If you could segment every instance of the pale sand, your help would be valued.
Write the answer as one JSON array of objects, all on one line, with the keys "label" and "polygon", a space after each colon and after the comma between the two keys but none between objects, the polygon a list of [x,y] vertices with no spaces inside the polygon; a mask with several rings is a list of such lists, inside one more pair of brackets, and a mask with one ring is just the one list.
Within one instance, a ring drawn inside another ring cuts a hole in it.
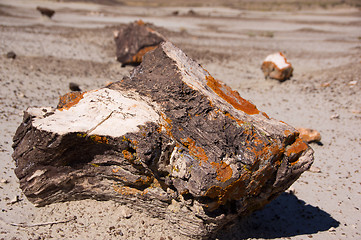
[{"label": "pale sand", "polygon": [[[250,100],[271,117],[284,121],[296,127],[314,128],[322,133],[322,145],[311,144],[315,151],[314,167],[322,172],[307,171],[292,187],[294,194],[286,193],[242,222],[237,222],[220,232],[215,238],[222,239],[360,239],[361,225],[360,203],[361,199],[361,99],[360,95],[361,77],[361,12],[355,8],[311,9],[300,11],[277,12],[249,11],[216,7],[165,7],[161,8],[110,6],[92,4],[40,1],[21,1],[1,0],[0,5],[0,133],[0,156],[1,178],[9,182],[0,184],[0,239],[188,239],[172,231],[172,227],[164,220],[149,218],[147,213],[139,213],[112,201],[102,202],[91,200],[55,204],[40,208],[34,207],[21,192],[13,171],[15,166],[11,156],[12,137],[21,122],[23,110],[29,107],[56,106],[59,96],[68,92],[68,82],[77,82],[83,90],[90,90],[105,86],[106,82],[121,80],[133,67],[122,68],[114,59],[115,51],[113,33],[117,25],[140,19],[161,26],[158,30],[210,72],[214,78],[222,80],[240,92],[241,96]],[[284,52],[295,69],[291,80],[281,83],[275,80],[265,80],[259,67],[266,56],[279,51]],[[38,5],[53,8],[56,12],[52,20],[41,17],[35,9]],[[35,224],[72,219],[75,215],[77,220],[50,225],[30,227],[16,227],[9,223]],[[11,50],[18,55],[14,61],[3,56]],[[10,204],[17,195],[21,201]],[[172,14],[176,10],[180,13],[176,16]],[[197,14],[188,14],[191,9]]]}]

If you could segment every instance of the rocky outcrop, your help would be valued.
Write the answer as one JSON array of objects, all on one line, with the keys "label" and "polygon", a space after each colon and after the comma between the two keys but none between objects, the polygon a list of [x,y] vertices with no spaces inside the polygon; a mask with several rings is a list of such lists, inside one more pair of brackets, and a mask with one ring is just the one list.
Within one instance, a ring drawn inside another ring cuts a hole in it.
[{"label": "rocky outcrop", "polygon": [[300,139],[296,130],[285,123],[271,118],[222,82],[215,79],[202,67],[169,42],[164,42],[158,48],[144,56],[142,64],[133,70],[129,77],[98,90],[83,92],[73,92],[62,97],[57,109],[47,108],[30,108],[25,112],[23,121],[14,136],[13,157],[16,162],[15,172],[20,181],[20,187],[29,200],[39,207],[56,202],[90,198],[102,200],[110,199],[128,204],[134,208],[145,211],[153,216],[168,219],[183,234],[199,238],[206,238],[230,221],[262,207],[288,188],[313,163],[313,150]]},{"label": "rocky outcrop", "polygon": [[142,58],[146,53],[155,49],[161,42],[165,41],[165,38],[142,21],[142,20],[136,21],[138,22],[131,23],[124,28],[119,30],[114,33],[116,46],[116,56],[118,61],[122,63],[122,65],[137,65],[142,62]]},{"label": "rocky outcrop", "polygon": [[288,79],[292,76],[293,70],[291,63],[289,63],[284,55],[280,52],[279,53],[275,53],[267,56],[263,63],[262,64],[261,68],[266,78],[270,77],[271,78],[276,79],[280,81],[284,81]]}]

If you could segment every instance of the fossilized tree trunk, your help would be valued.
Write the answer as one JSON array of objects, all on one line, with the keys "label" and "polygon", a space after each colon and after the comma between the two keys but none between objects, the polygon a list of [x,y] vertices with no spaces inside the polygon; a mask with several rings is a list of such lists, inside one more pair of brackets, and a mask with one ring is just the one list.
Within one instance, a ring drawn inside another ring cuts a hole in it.
[{"label": "fossilized tree trunk", "polygon": [[195,237],[206,237],[237,216],[242,216],[262,207],[290,186],[313,163],[313,150],[298,137],[298,132],[286,123],[270,118],[223,83],[215,79],[203,68],[170,43],[166,42],[152,52],[145,55],[142,64],[133,70],[129,77],[102,89],[81,93],[72,93],[63,97],[57,108],[30,108],[25,112],[23,122],[19,127],[14,138],[14,158],[16,162],[16,174],[20,180],[20,187],[31,202],[39,206],[59,202],[86,198],[101,199],[110,199],[130,204],[135,208],[146,211],[155,216],[168,219],[184,234]]}]

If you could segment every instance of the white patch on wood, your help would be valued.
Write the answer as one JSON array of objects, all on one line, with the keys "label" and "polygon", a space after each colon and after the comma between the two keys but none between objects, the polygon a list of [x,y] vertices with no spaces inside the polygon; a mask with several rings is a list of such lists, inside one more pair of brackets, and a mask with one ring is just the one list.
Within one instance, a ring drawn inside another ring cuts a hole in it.
[{"label": "white patch on wood", "polygon": [[27,180],[28,181],[29,181],[36,177],[43,175],[46,171],[47,170],[39,170],[39,169],[35,171],[32,176],[28,177]]},{"label": "white patch on wood", "polygon": [[159,120],[159,116],[153,108],[137,94],[129,92],[125,93],[115,90],[104,88],[103,89],[91,91],[84,94],[82,99],[78,103],[67,110],[62,110],[56,109],[53,114],[44,118],[43,116],[45,113],[38,109],[33,108],[28,110],[29,113],[36,116],[33,120],[33,126],[39,129],[60,134],[64,134],[72,132],[86,132],[92,135],[100,135],[105,136],[118,137],[130,132],[135,132],[139,130],[138,126],[143,125],[148,122],[154,122]]},{"label": "white patch on wood", "polygon": [[281,70],[285,68],[290,67],[291,65],[287,60],[282,53],[278,52],[279,53],[273,53],[275,54],[268,55],[264,61],[265,62],[271,62],[275,64],[277,68]]},{"label": "white patch on wood", "polygon": [[210,91],[205,88],[206,82],[206,76],[209,75],[207,71],[204,70],[201,66],[191,59],[186,56],[183,51],[182,51],[169,42],[165,42],[161,44],[164,50],[168,57],[174,60],[181,71],[182,77],[183,82],[184,82],[194,90],[198,90],[207,95],[210,95]]},{"label": "white patch on wood", "polygon": [[182,81],[187,85],[193,89],[198,91],[202,94],[206,96],[210,101],[219,107],[223,110],[228,111],[226,112],[234,111],[233,106],[217,95],[211,88],[207,86],[207,79],[206,77],[210,75],[202,66],[190,58],[186,56],[184,52],[179,49],[169,42],[165,42],[161,45],[164,51],[168,56],[170,58],[174,60],[181,71],[179,72],[182,76]]}]

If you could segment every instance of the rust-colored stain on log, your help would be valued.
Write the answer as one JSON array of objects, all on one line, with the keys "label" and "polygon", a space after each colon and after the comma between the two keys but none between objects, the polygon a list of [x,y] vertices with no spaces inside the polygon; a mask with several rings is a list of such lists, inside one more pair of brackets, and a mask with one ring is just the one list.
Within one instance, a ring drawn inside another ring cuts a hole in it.
[{"label": "rust-colored stain on log", "polygon": [[142,195],[143,193],[142,191],[137,189],[125,186],[118,186],[115,184],[113,184],[113,189],[117,192],[123,195],[134,195],[138,194]]},{"label": "rust-colored stain on log", "polygon": [[132,140],[128,138],[127,138],[124,136],[123,135],[122,141],[125,142],[131,143],[133,146],[131,147],[136,148],[137,144],[138,146],[138,141],[136,140]]},{"label": "rust-colored stain on log", "polygon": [[243,174],[235,181],[228,186],[224,188],[223,188],[219,186],[213,186],[209,188],[205,194],[205,196],[209,197],[215,200],[217,204],[213,204],[208,207],[210,207],[210,211],[217,209],[220,205],[224,205],[228,200],[238,200],[242,197],[245,196],[246,191],[246,187],[245,183],[248,178],[250,177],[249,174]]},{"label": "rust-colored stain on log", "polygon": [[284,133],[285,136],[288,136],[293,133],[289,130],[285,130]]},{"label": "rust-colored stain on log", "polygon": [[[195,141],[189,137],[187,139],[183,139],[182,142],[184,146],[188,148],[190,154],[200,160],[200,166],[202,163],[208,163],[208,157],[206,154],[204,149],[196,145]],[[215,162],[211,162],[210,165],[216,170],[217,174],[216,179],[221,182],[225,182],[231,178],[233,173],[233,172],[230,166],[224,162],[219,163]]]},{"label": "rust-colored stain on log", "polygon": [[64,95],[59,98],[58,110],[62,111],[63,110],[67,110],[78,103],[83,97],[83,96],[86,92],[81,93],[79,92],[71,92]]},{"label": "rust-colored stain on log", "polygon": [[290,154],[297,154],[302,152],[309,148],[308,147],[308,146],[302,139],[298,138],[297,138],[295,142],[291,145],[287,147],[286,153],[285,153],[288,157],[292,155]]},{"label": "rust-colored stain on log", "polygon": [[194,140],[189,137],[186,140],[182,139],[182,142],[184,146],[188,148],[191,155],[195,157],[201,161],[200,163],[201,165],[201,162],[207,163],[208,159],[207,155],[206,154],[204,149],[200,147],[196,146],[196,144]]},{"label": "rust-colored stain on log", "polygon": [[262,115],[266,117],[268,119],[270,119],[270,117],[264,112],[262,112]]},{"label": "rust-colored stain on log", "polygon": [[244,124],[245,122],[236,118],[229,113],[224,113],[225,115],[226,116],[233,120],[237,122],[238,125],[242,126],[243,122]]},{"label": "rust-colored stain on log", "polygon": [[133,156],[132,153],[128,152],[130,151],[124,150],[122,152],[125,159],[129,161],[133,160]]},{"label": "rust-colored stain on log", "polygon": [[149,176],[142,176],[138,178],[137,179],[135,182],[135,184],[139,185],[137,186],[141,186],[150,185],[153,181],[154,183],[154,178]]},{"label": "rust-colored stain on log", "polygon": [[163,123],[160,123],[160,127],[157,131],[160,133],[162,130],[163,127],[166,131],[167,135],[173,138],[172,129],[173,128],[172,125],[172,120],[169,118],[163,113],[161,113],[161,116],[164,121],[164,125]]},{"label": "rust-colored stain on log", "polygon": [[139,50],[132,58],[132,62],[139,63],[143,62],[142,61],[143,56],[148,52],[153,50],[157,48],[159,46],[157,45],[153,46],[151,46],[145,47]]},{"label": "rust-colored stain on log", "polygon": [[216,179],[221,182],[225,182],[231,178],[233,173],[233,172],[230,166],[227,164],[223,162],[219,163],[213,162],[211,163],[212,167],[216,169],[217,175]]},{"label": "rust-colored stain on log", "polygon": [[219,81],[215,79],[210,75],[206,75],[207,85],[219,96],[225,100],[238,110],[240,110],[250,115],[257,114],[260,112],[255,105],[254,105],[248,101],[242,98],[237,91],[233,91],[229,86],[223,84]]},{"label": "rust-colored stain on log", "polygon": [[144,21],[140,19],[137,21],[136,20],[136,24],[140,26],[141,26],[145,25]]},{"label": "rust-colored stain on log", "polygon": [[108,144],[108,139],[106,137],[102,136],[95,135],[91,135],[89,138],[93,141],[97,143],[106,144]]}]

